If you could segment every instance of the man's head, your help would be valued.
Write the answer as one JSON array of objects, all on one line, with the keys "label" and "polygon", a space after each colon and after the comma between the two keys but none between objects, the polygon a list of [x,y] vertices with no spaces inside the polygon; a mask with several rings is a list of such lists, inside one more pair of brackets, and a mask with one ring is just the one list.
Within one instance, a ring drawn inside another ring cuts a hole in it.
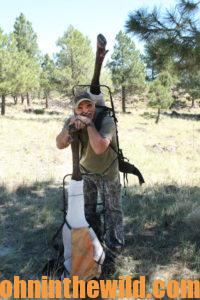
[{"label": "man's head", "polygon": [[90,95],[86,92],[80,95],[75,97],[74,100],[74,111],[76,115],[81,115],[86,116],[92,119],[94,115],[95,111],[95,101],[91,99]]}]

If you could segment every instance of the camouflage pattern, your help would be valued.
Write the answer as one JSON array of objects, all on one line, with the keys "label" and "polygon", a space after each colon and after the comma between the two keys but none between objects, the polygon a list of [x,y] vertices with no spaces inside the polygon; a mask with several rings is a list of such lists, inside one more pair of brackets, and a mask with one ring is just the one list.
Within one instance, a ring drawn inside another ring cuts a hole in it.
[{"label": "camouflage pattern", "polygon": [[[88,175],[83,177],[84,181],[83,188],[84,192],[85,208],[85,212],[86,218],[96,233],[98,237],[101,241],[104,239],[108,247],[113,247],[121,245],[124,245],[123,219],[121,200],[121,186],[120,182],[118,178],[112,181],[108,180],[96,175]],[[104,210],[104,230],[102,227],[102,219],[100,215],[97,203],[99,202],[99,198],[103,204]]]}]

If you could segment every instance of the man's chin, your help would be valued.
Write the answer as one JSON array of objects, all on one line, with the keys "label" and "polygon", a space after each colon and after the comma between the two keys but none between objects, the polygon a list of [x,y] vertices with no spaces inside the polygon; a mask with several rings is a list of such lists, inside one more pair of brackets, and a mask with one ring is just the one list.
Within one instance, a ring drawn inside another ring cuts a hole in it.
[{"label": "man's chin", "polygon": [[86,114],[88,115],[84,114],[82,114],[80,115],[91,119],[93,118],[93,114]]}]

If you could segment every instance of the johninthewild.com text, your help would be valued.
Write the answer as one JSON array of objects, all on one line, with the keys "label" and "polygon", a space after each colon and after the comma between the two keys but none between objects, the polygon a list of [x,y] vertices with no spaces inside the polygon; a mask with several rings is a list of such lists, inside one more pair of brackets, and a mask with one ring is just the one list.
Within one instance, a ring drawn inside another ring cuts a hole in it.
[{"label": "johninthewild.com text", "polygon": [[149,287],[148,283],[148,291],[145,276],[141,276],[137,279],[134,279],[130,276],[121,276],[117,279],[109,280],[91,280],[87,281],[81,280],[76,276],[73,276],[72,279],[66,278],[63,280],[57,280],[49,278],[46,276],[42,276],[41,279],[33,280],[23,280],[18,276],[14,276],[13,280],[0,280],[0,298],[5,299],[11,297],[15,299],[32,298],[52,298],[56,299],[63,298],[87,298],[85,297],[94,298],[101,296],[101,298],[136,298],[145,299],[158,298],[162,299],[166,296],[173,299],[179,298],[196,299],[200,299],[200,281],[198,280],[183,279],[179,280],[170,280],[166,283],[164,280],[158,279],[153,281]]}]

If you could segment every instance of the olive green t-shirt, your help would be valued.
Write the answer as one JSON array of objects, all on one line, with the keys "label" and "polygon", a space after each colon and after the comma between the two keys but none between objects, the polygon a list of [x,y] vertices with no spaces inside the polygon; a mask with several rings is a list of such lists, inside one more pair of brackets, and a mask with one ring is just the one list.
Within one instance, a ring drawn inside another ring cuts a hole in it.
[{"label": "olive green t-shirt", "polygon": [[[117,155],[113,149],[109,146],[104,153],[99,155],[95,154],[95,153],[90,145],[87,130],[85,127],[84,129],[80,130],[79,134],[81,151],[80,150],[81,155],[80,164],[83,168],[82,170],[84,173],[84,169],[89,172],[103,174],[106,179],[110,180],[114,180],[119,177],[118,160]],[[105,116],[102,121],[101,126],[99,133],[103,138],[107,138],[110,140],[113,147],[117,152],[116,131],[116,127],[113,118],[109,116]],[[96,109],[96,117],[100,109]]]},{"label": "olive green t-shirt", "polygon": [[[109,146],[104,153],[99,155],[95,154],[95,153],[90,145],[87,131],[87,127],[79,131],[80,147],[80,167],[82,172],[98,173],[104,176],[108,180],[114,180],[119,178],[119,171],[117,155],[113,149]],[[117,151],[116,132],[116,128],[114,120],[111,116],[105,116],[102,121],[101,126],[99,133],[103,138],[108,138],[111,142],[112,147]],[[101,110],[100,108],[96,108],[96,112],[93,121],[94,121],[98,114]]]}]

